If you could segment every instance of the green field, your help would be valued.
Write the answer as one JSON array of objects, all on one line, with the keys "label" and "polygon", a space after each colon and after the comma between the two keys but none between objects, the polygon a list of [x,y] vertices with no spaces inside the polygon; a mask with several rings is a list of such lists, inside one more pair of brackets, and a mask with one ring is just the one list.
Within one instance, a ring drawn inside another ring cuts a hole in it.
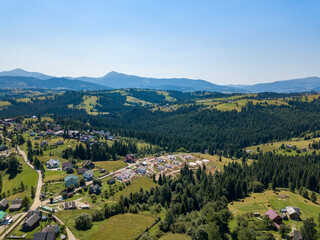
[{"label": "green field", "polygon": [[123,190],[116,193],[113,197],[115,200],[119,199],[121,195],[125,196],[129,196],[131,192],[138,192],[140,189],[141,188],[145,190],[148,190],[152,188],[157,186],[157,184],[153,182],[152,178],[146,177],[139,177],[132,181],[131,180],[131,184]]},{"label": "green field", "polygon": [[106,220],[99,222],[94,222],[92,228],[86,231],[78,231],[74,226],[74,220],[76,216],[80,214],[85,212],[91,214],[93,210],[73,210],[71,211],[64,211],[56,213],[56,214],[70,229],[75,236],[80,240],[95,240],[100,239],[121,240],[121,239],[125,240],[134,239],[140,235],[147,227],[151,225],[155,222],[155,218],[147,214],[142,213],[138,214],[132,214],[128,213],[114,216]]},{"label": "green field", "polygon": [[78,109],[82,109],[86,110],[87,113],[93,115],[97,115],[98,113],[95,107],[97,104],[98,97],[96,96],[92,96],[86,95],[84,96],[83,97],[83,102],[77,106],[75,107]]},{"label": "green field", "polygon": [[[262,193],[254,193],[250,196],[240,201],[234,201],[228,205],[229,210],[235,215],[242,214],[248,212],[259,212],[262,216],[268,209],[272,208],[274,210],[281,211],[279,210],[288,206],[292,206],[300,208],[301,212],[301,218],[304,219],[307,217],[314,217],[316,220],[320,212],[319,202],[314,203],[304,198],[298,194],[294,193],[285,190],[277,191],[275,194],[272,190],[268,190]],[[284,223],[289,224],[298,228],[301,226],[301,221],[296,221],[291,220],[287,221],[284,221]]]},{"label": "green field", "polygon": [[[269,143],[253,146],[246,148],[246,150],[250,150],[254,153],[257,153],[257,148],[261,149],[259,151],[265,152],[274,151],[276,154],[289,155],[287,156],[310,154],[314,151],[313,149],[309,149],[309,144],[312,144],[314,141],[319,142],[320,138],[315,138],[306,140],[299,138],[301,139],[293,139],[289,141],[284,141]],[[297,153],[294,149],[289,152],[285,149],[281,149],[281,147],[282,143],[285,147],[288,144],[290,144],[297,147],[297,149],[301,149],[305,148],[308,150],[305,152]],[[316,153],[320,153],[320,150],[316,150],[315,149]]]},{"label": "green field", "polygon": [[112,172],[118,169],[124,168],[127,164],[125,163],[121,160],[119,161],[107,161],[95,162],[95,165],[100,168],[104,168],[107,172]]},{"label": "green field", "polygon": [[[2,179],[2,193],[6,193],[7,197],[8,196],[7,191],[10,190],[11,194],[8,198],[9,199],[14,199],[18,197],[22,198],[22,197],[31,195],[31,186],[37,187],[36,186],[38,180],[38,176],[37,172],[32,169],[23,161],[21,157],[18,158],[22,164],[23,168],[22,172],[19,173],[15,176],[11,176],[14,178],[10,178],[10,177],[10,175],[5,172],[7,171],[1,171]],[[14,188],[19,189],[20,187],[21,181],[22,181],[27,189],[23,192],[12,195],[13,189]]]}]

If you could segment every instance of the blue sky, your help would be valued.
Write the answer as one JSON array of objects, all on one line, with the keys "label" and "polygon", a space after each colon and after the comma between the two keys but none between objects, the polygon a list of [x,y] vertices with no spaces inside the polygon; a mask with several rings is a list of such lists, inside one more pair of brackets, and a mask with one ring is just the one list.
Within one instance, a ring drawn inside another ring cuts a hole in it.
[{"label": "blue sky", "polygon": [[36,71],[58,76],[101,76],[111,71],[115,71],[143,76],[162,77],[184,77],[207,80],[219,84],[248,84],[311,76],[320,76],[320,1],[282,0],[230,0],[213,1],[201,0],[195,1],[163,0],[159,1],[87,0],[49,0],[29,1],[0,0],[0,71],[22,68],[29,71]]}]

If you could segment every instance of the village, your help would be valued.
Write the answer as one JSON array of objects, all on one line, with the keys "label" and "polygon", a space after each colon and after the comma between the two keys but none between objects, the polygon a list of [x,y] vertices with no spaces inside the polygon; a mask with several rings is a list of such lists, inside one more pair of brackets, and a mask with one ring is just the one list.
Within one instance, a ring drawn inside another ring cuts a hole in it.
[{"label": "village", "polygon": [[[54,240],[60,237],[60,239],[67,239],[69,233],[69,239],[73,239],[70,231],[66,231],[65,228],[59,229],[64,224],[54,215],[58,212],[79,209],[77,210],[95,209],[95,196],[103,195],[106,189],[117,192],[138,178],[158,179],[161,174],[172,177],[179,173],[181,168],[187,165],[192,169],[197,169],[199,166],[206,165],[211,168],[216,168],[206,159],[199,159],[190,154],[181,153],[173,154],[166,154],[164,151],[162,155],[154,156],[148,156],[140,158],[134,154],[128,154],[121,160],[116,161],[117,163],[122,162],[122,166],[111,171],[101,167],[100,163],[89,160],[78,162],[74,162],[61,159],[61,157],[50,156],[47,161],[43,162],[45,169],[44,175],[56,174],[62,177],[56,181],[45,181],[46,178],[42,179],[41,184],[37,190],[39,200],[35,206],[30,207],[28,211],[23,211],[25,205],[22,199],[18,198],[10,200],[5,197],[0,200],[0,229],[7,238],[25,238],[31,235],[27,233],[34,233],[33,239],[38,240]],[[35,131],[27,128],[27,124],[15,123],[13,119],[5,119],[0,122],[7,130],[14,132],[21,132],[24,137],[29,139],[37,148],[39,152],[50,152],[55,149],[65,149],[65,144],[85,143],[89,143],[90,145],[107,141],[117,141],[117,137],[103,130],[95,131],[84,131],[72,130],[64,131],[58,126],[49,121],[45,121],[44,125],[46,130],[39,130]],[[5,157],[9,157],[11,153],[22,155],[27,165],[36,170],[27,157],[23,150],[18,147],[10,147],[10,141],[7,139],[6,144],[0,145],[0,154]],[[56,191],[48,191],[48,187],[58,186],[62,186]],[[41,179],[41,171],[37,170]],[[35,115],[31,120],[36,119]],[[10,228],[9,232],[6,228]]]}]

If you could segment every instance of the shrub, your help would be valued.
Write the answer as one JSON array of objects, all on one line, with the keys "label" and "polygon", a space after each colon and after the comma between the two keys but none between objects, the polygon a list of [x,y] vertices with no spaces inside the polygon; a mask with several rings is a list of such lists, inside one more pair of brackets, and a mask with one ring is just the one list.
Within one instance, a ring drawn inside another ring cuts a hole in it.
[{"label": "shrub", "polygon": [[79,230],[87,230],[91,228],[92,226],[92,218],[89,214],[85,213],[83,213],[79,215],[75,218],[75,228]]}]

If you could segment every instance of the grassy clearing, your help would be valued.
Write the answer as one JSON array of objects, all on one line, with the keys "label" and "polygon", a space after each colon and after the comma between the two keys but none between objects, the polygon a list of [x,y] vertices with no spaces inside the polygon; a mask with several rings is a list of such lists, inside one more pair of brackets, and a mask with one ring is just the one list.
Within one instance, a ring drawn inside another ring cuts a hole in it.
[{"label": "grassy clearing", "polygon": [[26,165],[24,161],[19,157],[20,162],[22,163],[23,169],[21,173],[19,173],[15,176],[11,176],[4,171],[1,171],[2,179],[2,194],[4,191],[7,195],[9,189],[12,195],[13,189],[14,188],[18,189],[20,188],[21,180],[24,184],[26,188],[28,185],[28,189],[21,193],[16,194],[9,197],[7,198],[11,199],[22,196],[29,196],[30,198],[31,192],[31,186],[36,186],[38,179],[38,174],[32,169],[27,165]]},{"label": "grassy clearing", "polygon": [[148,190],[152,188],[157,186],[157,184],[153,182],[152,178],[146,177],[142,177],[140,176],[131,182],[131,185],[130,185],[121,191],[117,192],[112,198],[112,199],[117,200],[119,199],[121,195],[129,197],[127,196],[129,196],[131,192],[138,192],[140,189],[141,188],[145,190]]},{"label": "grassy clearing", "polygon": [[127,164],[120,160],[121,161],[107,161],[95,162],[95,165],[100,168],[104,168],[107,172],[112,172],[119,169],[124,168]]},{"label": "grassy clearing", "polygon": [[44,182],[47,182],[51,180],[57,180],[62,179],[68,175],[65,171],[61,170],[49,170],[45,172],[45,175]]},{"label": "grassy clearing", "polygon": [[150,105],[152,105],[152,103],[136,98],[131,96],[127,96],[126,99],[126,103],[130,103],[129,104],[131,103],[143,106]]},{"label": "grassy clearing", "polygon": [[[315,150],[309,148],[309,144],[311,144],[315,141],[320,141],[320,138],[314,138],[312,139],[307,140],[301,139],[293,139],[289,141],[284,141],[269,143],[253,146],[246,148],[246,150],[250,150],[255,153],[257,153],[257,148],[264,152],[270,152],[268,151],[274,152],[277,154],[287,155],[290,156],[298,155],[313,154],[311,153]],[[291,150],[291,152],[289,152],[285,149],[281,149],[281,148],[282,143],[283,144],[285,145],[290,144],[297,147],[297,149],[301,149],[306,148],[306,152],[297,153],[295,150]],[[316,153],[320,153],[320,150],[316,150],[315,149]]]},{"label": "grassy clearing", "polygon": [[134,239],[140,235],[146,228],[154,223],[155,218],[147,214],[130,214],[130,213],[114,216],[106,220],[99,222],[94,222],[92,228],[86,231],[78,231],[74,226],[74,220],[76,216],[80,214],[85,212],[91,214],[93,210],[74,210],[72,211],[64,211],[56,213],[56,214],[70,229],[75,236],[80,240],[111,239],[109,240]]},{"label": "grassy clearing", "polygon": [[168,101],[176,101],[176,99],[170,96],[168,92],[166,91],[157,91],[158,94],[161,95],[165,96],[165,100]]},{"label": "grassy clearing", "polygon": [[[314,203],[304,198],[298,194],[294,193],[285,190],[277,191],[278,195],[270,190],[268,190],[262,193],[255,193],[251,194],[251,196],[246,198],[242,201],[235,201],[231,204],[228,205],[230,211],[235,215],[242,214],[248,212],[259,212],[263,214],[270,208],[278,211],[282,208],[284,208],[288,206],[292,206],[300,208],[302,214],[300,218],[304,219],[307,217],[314,217],[316,220],[320,211],[319,203]],[[290,220],[283,223],[289,224],[298,228],[301,226],[301,221],[296,221]],[[287,198],[280,196],[288,196]]]},{"label": "grassy clearing", "polygon": [[[194,153],[190,155],[192,155],[197,158],[202,159],[206,159],[210,160],[210,164],[209,162],[208,166],[213,166],[215,165],[218,168],[216,169],[222,170],[224,166],[235,161],[240,162],[241,162],[241,159],[232,159],[221,156],[221,162],[219,161],[219,157],[218,155],[214,155],[198,153]],[[247,161],[248,164],[251,164],[253,160],[249,159]]]},{"label": "grassy clearing", "polygon": [[77,106],[75,108],[82,109],[86,110],[87,113],[93,115],[97,115],[98,113],[96,108],[95,110],[95,107],[97,104],[98,97],[96,96],[91,96],[87,95],[83,96],[83,102]]},{"label": "grassy clearing", "polygon": [[7,101],[0,101],[0,108],[4,108],[4,107],[12,105],[11,104],[11,103]]},{"label": "grassy clearing", "polygon": [[202,104],[211,108],[211,107],[221,111],[233,111],[231,110],[241,111],[241,108],[245,106],[248,102],[252,102],[254,105],[259,104],[263,106],[272,105],[280,106],[281,105],[288,105],[288,103],[280,99],[276,100],[262,100],[262,101],[254,99],[243,99],[250,96],[248,95],[239,95],[241,96],[236,96],[228,98],[218,98],[210,99],[198,100],[197,102],[198,104]]}]

